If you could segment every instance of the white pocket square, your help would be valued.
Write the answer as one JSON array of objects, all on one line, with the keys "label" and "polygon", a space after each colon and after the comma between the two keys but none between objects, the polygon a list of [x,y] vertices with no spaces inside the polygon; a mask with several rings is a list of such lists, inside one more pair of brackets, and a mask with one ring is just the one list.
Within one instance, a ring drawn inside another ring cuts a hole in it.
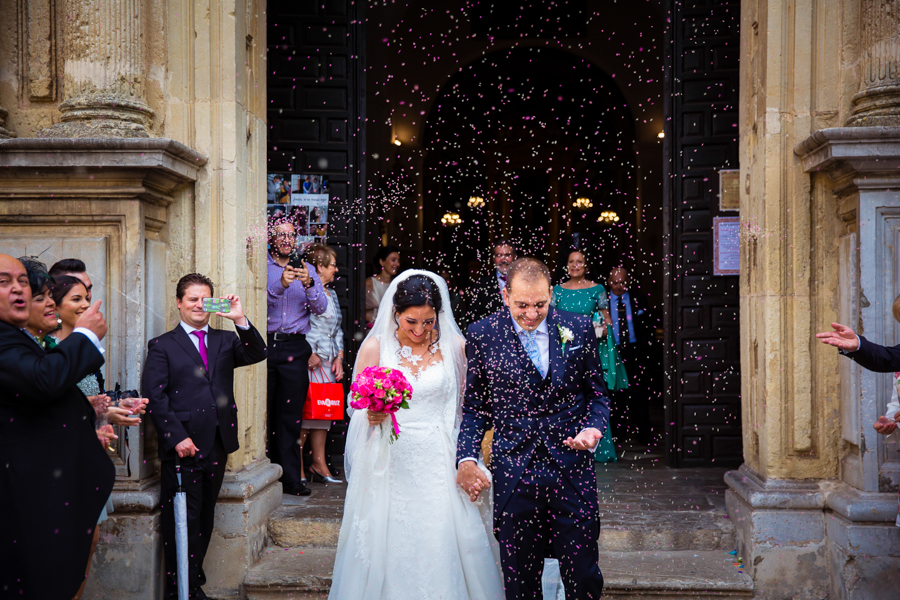
[{"label": "white pocket square", "polygon": [[579,345],[577,346],[572,347],[569,349],[573,351],[579,349],[583,346],[582,345]]}]

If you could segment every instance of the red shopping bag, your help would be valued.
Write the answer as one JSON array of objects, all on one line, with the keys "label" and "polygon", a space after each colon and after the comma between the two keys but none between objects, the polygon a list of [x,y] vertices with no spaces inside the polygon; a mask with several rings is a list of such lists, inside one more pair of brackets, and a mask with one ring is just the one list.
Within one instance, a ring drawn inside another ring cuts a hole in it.
[{"label": "red shopping bag", "polygon": [[[304,406],[302,417],[308,420],[344,420],[344,390],[342,384],[326,382],[310,381],[307,399]],[[313,372],[315,377],[319,370]],[[323,379],[326,379],[323,372]]]}]

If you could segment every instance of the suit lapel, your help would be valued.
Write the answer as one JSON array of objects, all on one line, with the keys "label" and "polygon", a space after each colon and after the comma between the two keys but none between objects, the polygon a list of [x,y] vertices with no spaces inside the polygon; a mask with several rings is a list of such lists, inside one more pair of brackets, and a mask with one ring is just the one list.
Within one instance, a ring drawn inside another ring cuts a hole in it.
[{"label": "suit lapel", "polygon": [[216,360],[221,349],[224,335],[225,332],[209,327],[208,332],[209,332],[206,338],[207,342],[207,358],[209,367],[208,372],[209,378],[212,380],[214,368],[217,362]]},{"label": "suit lapel", "polygon": [[563,378],[565,363],[565,357],[562,350],[559,332],[559,322],[557,312],[552,307],[549,311],[547,319],[548,327],[548,333],[550,340],[549,348],[550,374],[553,386],[559,386]]},{"label": "suit lapel", "polygon": [[173,331],[175,340],[182,348],[185,352],[194,362],[198,366],[205,371],[204,365],[197,349],[180,323]]}]

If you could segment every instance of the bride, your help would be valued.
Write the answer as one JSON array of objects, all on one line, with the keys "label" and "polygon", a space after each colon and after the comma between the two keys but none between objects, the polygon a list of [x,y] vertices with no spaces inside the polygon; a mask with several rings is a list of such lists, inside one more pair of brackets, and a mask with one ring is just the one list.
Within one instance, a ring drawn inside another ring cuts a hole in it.
[{"label": "bride", "polygon": [[498,545],[491,532],[492,516],[488,502],[473,504],[456,485],[456,450],[466,369],[464,339],[452,316],[447,285],[442,278],[428,271],[407,271],[393,280],[381,304],[393,309],[379,311],[373,328],[360,349],[353,376],[372,365],[400,369],[414,388],[408,408],[396,413],[401,435],[393,444],[389,443],[390,421],[383,423],[385,415],[362,410],[353,412],[347,437],[345,464],[348,486],[329,599],[403,600],[407,599],[500,600],[504,597]]}]

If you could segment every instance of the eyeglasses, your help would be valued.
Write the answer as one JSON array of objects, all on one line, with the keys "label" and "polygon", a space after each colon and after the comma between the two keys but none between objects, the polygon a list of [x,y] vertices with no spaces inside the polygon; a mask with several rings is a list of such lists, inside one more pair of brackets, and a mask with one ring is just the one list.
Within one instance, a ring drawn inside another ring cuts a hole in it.
[{"label": "eyeglasses", "polygon": [[511,258],[513,257],[513,253],[494,253],[494,257],[497,258]]},{"label": "eyeglasses", "polygon": [[278,240],[289,240],[293,238],[294,238],[295,234],[289,233],[278,233],[274,235],[274,238]]}]

